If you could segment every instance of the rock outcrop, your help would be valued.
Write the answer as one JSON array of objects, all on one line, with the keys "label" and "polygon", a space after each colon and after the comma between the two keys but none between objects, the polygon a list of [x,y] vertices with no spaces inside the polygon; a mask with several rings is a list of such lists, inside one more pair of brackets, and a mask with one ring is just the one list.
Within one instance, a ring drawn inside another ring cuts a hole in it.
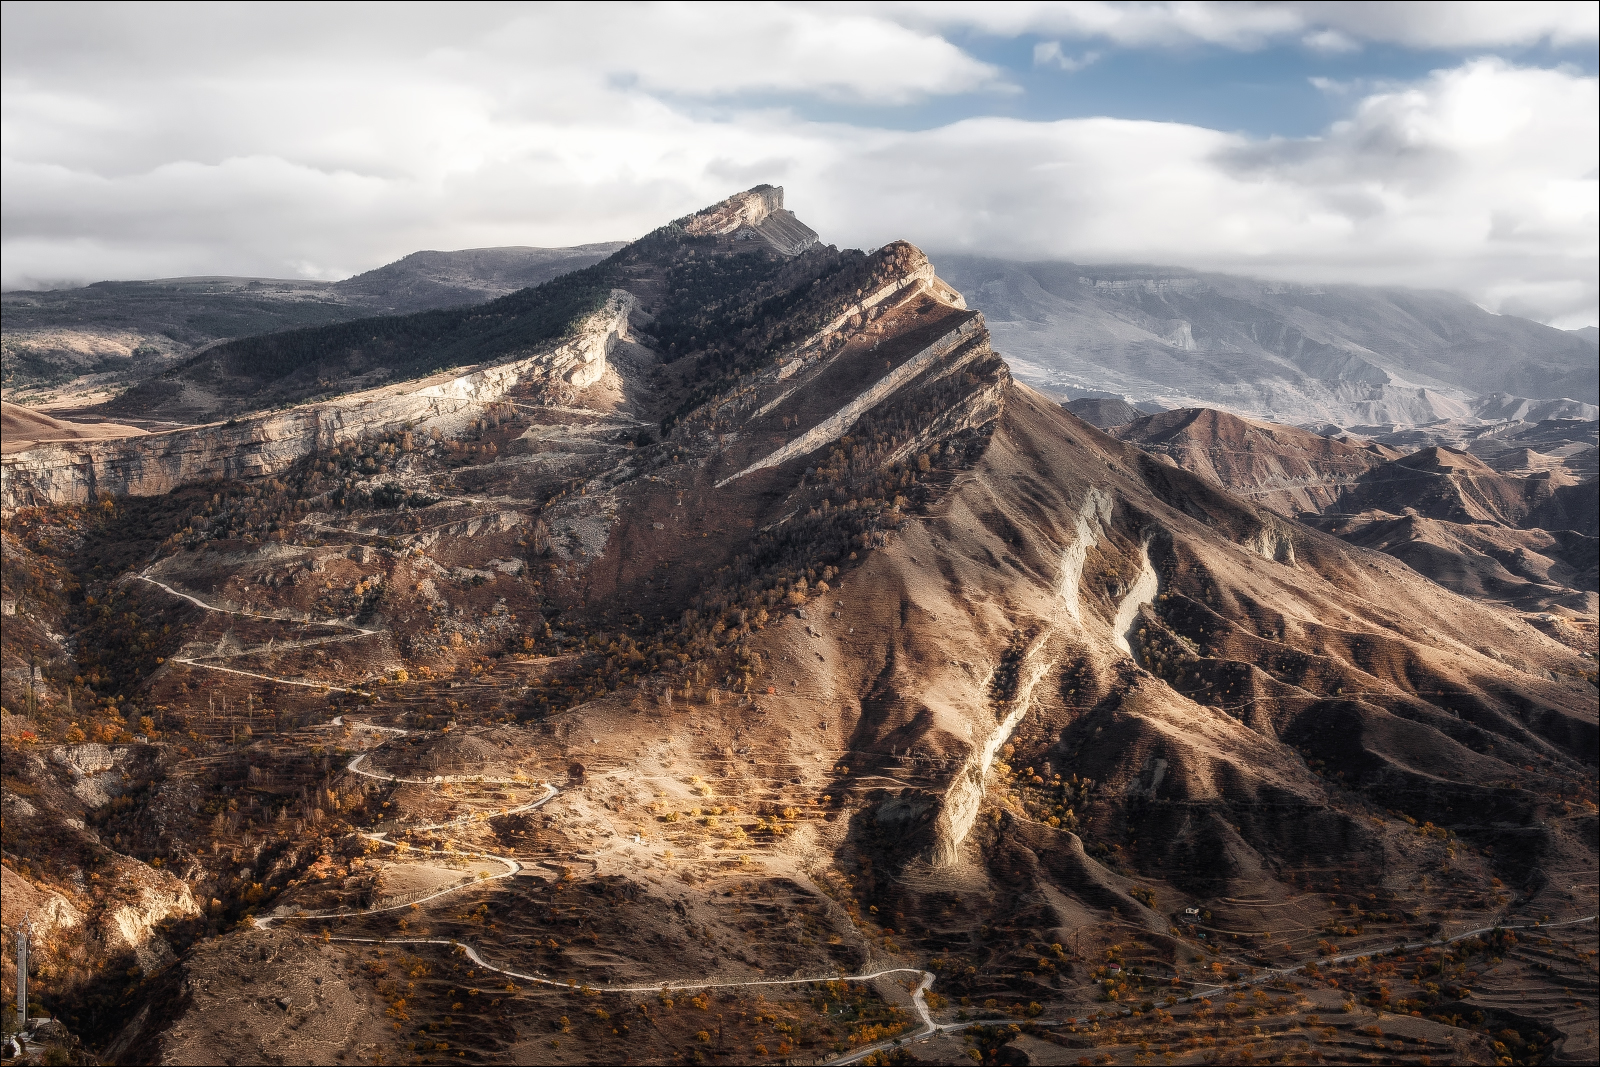
[{"label": "rock outcrop", "polygon": [[818,235],[791,212],[783,208],[783,187],[763,185],[733,196],[689,218],[684,224],[684,231],[693,236],[732,236],[737,240],[763,240],[784,255],[795,256],[818,243]]},{"label": "rock outcrop", "polygon": [[156,870],[133,859],[116,862],[119,883],[131,897],[127,902],[107,909],[100,919],[101,936],[110,946],[123,948],[133,954],[141,971],[148,976],[175,962],[176,956],[171,945],[162,934],[162,927],[170,921],[198,918],[202,913],[189,884],[164,871]]},{"label": "rock outcrop", "polygon": [[84,502],[105,491],[118,495],[147,496],[168,492],[182,485],[214,479],[243,479],[270,476],[309,454],[340,441],[426,419],[446,432],[457,429],[521,383],[542,382],[558,393],[582,390],[600,379],[606,368],[606,357],[617,342],[628,337],[628,322],[636,298],[623,290],[614,290],[604,308],[587,318],[573,335],[554,345],[524,357],[357,393],[333,400],[219,423],[120,439],[51,442],[5,456],[0,469],[0,512],[20,507]]},{"label": "rock outcrop", "polygon": [[0,867],[0,899],[3,903],[4,924],[13,930],[25,922],[31,922],[35,938],[49,940],[60,934],[69,934],[83,925],[84,915],[74,904],[61,894],[47,887],[37,885],[8,867]]}]

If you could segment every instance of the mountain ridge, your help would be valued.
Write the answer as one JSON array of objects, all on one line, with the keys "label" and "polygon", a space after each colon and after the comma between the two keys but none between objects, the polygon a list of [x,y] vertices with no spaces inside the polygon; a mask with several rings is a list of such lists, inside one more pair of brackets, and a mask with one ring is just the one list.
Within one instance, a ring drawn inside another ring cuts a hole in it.
[{"label": "mountain ridge", "polygon": [[1594,351],[1582,338],[1531,321],[1491,314],[1452,294],[1348,285],[1304,286],[1174,268],[1012,262],[965,255],[935,256],[951,279],[990,320],[998,343],[1024,380],[1058,394],[1111,395],[1173,407],[1211,406],[1280,423],[1329,423],[1345,427],[1396,424],[1407,426],[1469,415],[1474,398],[1494,393],[1551,400],[1568,397],[1593,406],[1597,401]]},{"label": "mountain ridge", "polygon": [[[1289,518],[1082,421],[1012,375],[976,311],[905,241],[866,254],[759,232],[779,192],[761,187],[678,221],[629,244],[576,288],[605,287],[606,306],[563,320],[564,289],[533,290],[460,335],[492,339],[524,317],[572,326],[470,368],[202,428],[218,439],[293,417],[322,427],[268,470],[195,470],[177,483],[106,493],[139,464],[53,447],[58,493],[5,511],[6,869],[82,906],[37,942],[54,1008],[111,1059],[254,1059],[264,1047],[397,1060],[455,1052],[483,1062],[670,1060],[690,1048],[748,1063],[907,1054],[947,1063],[1015,1059],[1023,1035],[1052,1054],[1126,1056],[1139,1043],[1279,1055],[1265,1034],[1316,1027],[1320,1050],[1355,1061],[1405,1038],[1464,1061],[1495,1062],[1494,1041],[1586,1055],[1589,951],[1594,903],[1595,748],[1600,737],[1592,660],[1524,615],[1455,594],[1397,559]],[[1239,441],[1363,455],[1363,447],[1250,424]],[[1159,433],[1233,434],[1234,416],[1165,413]],[[1526,961],[1505,936],[1538,921],[1551,944]],[[104,936],[129,908],[137,946]],[[328,327],[326,352],[345,359],[347,334]]]},{"label": "mountain ridge", "polygon": [[513,246],[444,252],[423,251],[339,282],[216,276],[97,283],[77,289],[52,291],[15,290],[2,293],[5,325],[3,358],[6,399],[56,396],[51,407],[79,407],[158,374],[210,346],[227,339],[386,314],[399,314],[485,302],[599,261],[622,245],[620,241],[562,249]]}]

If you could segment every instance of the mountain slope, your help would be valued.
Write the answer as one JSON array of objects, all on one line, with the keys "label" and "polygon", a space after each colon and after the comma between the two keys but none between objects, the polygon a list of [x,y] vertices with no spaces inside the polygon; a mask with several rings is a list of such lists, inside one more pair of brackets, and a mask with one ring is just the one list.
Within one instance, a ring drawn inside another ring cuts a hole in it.
[{"label": "mountain slope", "polygon": [[1594,476],[1583,478],[1561,467],[1540,469],[1517,476],[1498,472],[1471,454],[1435,445],[1373,468],[1352,482],[1319,524],[1351,541],[1388,552],[1459,593],[1502,600],[1529,611],[1544,611],[1558,605],[1591,616],[1600,605],[1597,567],[1600,501]]},{"label": "mountain slope", "polygon": [[[1211,409],[1187,409],[1149,416],[1113,428],[1114,435],[1261,506],[1315,525],[1363,547],[1385,552],[1457,593],[1508,603],[1534,613],[1560,606],[1590,616],[1596,609],[1596,479],[1592,471],[1592,424],[1571,421],[1505,425],[1479,434],[1471,445],[1495,462],[1493,467],[1472,453],[1430,444],[1407,454],[1371,441],[1329,439],[1297,428],[1254,422]],[[1567,634],[1582,647],[1581,634]]]},{"label": "mountain slope", "polygon": [[1152,453],[1170,458],[1177,466],[1211,480],[1239,496],[1249,499],[1288,517],[1324,512],[1363,474],[1400,455],[1379,444],[1360,445],[1332,439],[1292,427],[1255,422],[1212,409],[1182,409],[1144,417],[1113,427],[1113,435]]},{"label": "mountain slope", "polygon": [[373,311],[403,313],[485,302],[525,288],[537,286],[561,275],[592,265],[621,248],[624,242],[608,242],[560,248],[509,246],[451,251],[419,251],[376,269],[330,284],[329,290],[351,304],[360,304]]},{"label": "mountain slope", "polygon": [[1081,398],[1063,404],[1065,408],[1074,415],[1102,429],[1108,429],[1135,421],[1142,413],[1123,400],[1115,399]]},{"label": "mountain slope", "polygon": [[90,424],[66,422],[18,405],[3,403],[0,407],[3,430],[3,450],[8,453],[31,449],[40,443],[140,436],[144,431],[135,427],[112,424]]},{"label": "mountain slope", "polygon": [[1350,286],[1307,287],[1171,268],[1086,266],[1064,263],[1017,263],[951,254],[939,257],[941,269],[991,323],[998,345],[1023,380],[1058,393],[1104,395],[1109,392],[1170,407],[1211,406],[1277,422],[1359,425],[1411,425],[1467,414],[1473,397],[1498,392],[1533,398],[1566,398],[1596,403],[1595,348],[1580,337],[1511,316],[1494,316],[1450,294]]},{"label": "mountain slope", "polygon": [[72,290],[7,292],[0,296],[4,309],[3,372],[7,398],[41,395],[98,397],[159,373],[218,340],[387,314],[404,313],[485,302],[595,263],[621,246],[617,242],[562,248],[513,247],[418,253],[340,282],[251,278],[209,277],[99,283]]},{"label": "mountain slope", "polygon": [[[1327,1012],[1330,1059],[1375,1053],[1366,1005],[1418,1012],[1414,1032],[1470,1061],[1493,1059],[1484,1036],[1510,1028],[1530,1047],[1583,1032],[1572,994],[1536,1008],[1494,990],[1526,973],[1503,941],[1470,949],[1478,1024],[1461,1016],[1456,957],[1407,974],[1371,966],[1373,954],[1428,935],[1591,914],[1597,714],[1592,662],[1518,617],[1454,594],[1395,560],[1298,523],[1090,426],[1010,376],[983,321],[908,243],[864,253],[803,244],[759,188],[633,243],[609,263],[609,336],[580,380],[527,377],[396,424],[357,421],[379,398],[357,393],[313,450],[251,480],[212,480],[74,507],[15,508],[7,531],[39,564],[5,571],[37,627],[6,626],[6,707],[28,707],[27,730],[85,758],[69,728],[136,749],[147,763],[92,779],[128,796],[115,804],[13,739],[6,758],[39,803],[7,804],[6,851],[64,893],[95,855],[182,871],[201,907],[188,949],[173,927],[150,932],[181,960],[143,972],[90,935],[116,905],[103,889],[83,891],[87,920],[50,943],[51,960],[84,960],[52,995],[80,1011],[119,984],[94,1039],[116,1059],[245,1058],[314,1039],[330,1054],[392,1059],[449,1050],[491,1062],[667,1060],[690,1048],[748,1063],[863,1054],[934,1019],[972,1042],[1005,1043],[1034,1019],[1085,1054],[1153,1041],[1266,1041],[1252,1026],[1312,1026],[1302,1011]],[[1285,973],[1217,1017],[1203,1000],[1155,1006],[1177,988],[1222,997],[1271,966]],[[20,687],[30,643],[71,631],[35,690]],[[972,1060],[953,1035],[911,1051]],[[130,452],[96,468],[96,486],[139,464]],[[1556,997],[1567,970],[1534,980]]]}]

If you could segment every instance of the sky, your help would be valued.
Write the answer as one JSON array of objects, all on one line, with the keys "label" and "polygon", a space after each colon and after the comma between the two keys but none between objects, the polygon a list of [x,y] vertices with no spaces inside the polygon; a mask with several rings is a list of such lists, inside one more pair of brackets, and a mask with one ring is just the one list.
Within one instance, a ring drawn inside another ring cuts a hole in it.
[{"label": "sky", "polygon": [[1570,328],[1596,324],[1600,293],[1600,4],[1590,3],[1050,3],[253,5],[4,3],[0,8],[0,280],[6,288],[53,287],[99,280],[216,274],[338,279],[421,249],[623,241],[758,182],[784,185],[787,205],[834,245],[869,248],[904,238],[935,255],[960,251],[1010,258],[1173,265],[1313,283],[1395,284],[1458,291],[1486,308]]}]

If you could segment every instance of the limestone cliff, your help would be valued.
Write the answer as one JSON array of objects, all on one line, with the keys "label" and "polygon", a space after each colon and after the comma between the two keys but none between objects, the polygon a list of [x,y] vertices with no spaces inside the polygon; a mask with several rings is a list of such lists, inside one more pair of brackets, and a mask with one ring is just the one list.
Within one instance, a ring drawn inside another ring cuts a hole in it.
[{"label": "limestone cliff", "polygon": [[316,450],[362,434],[396,428],[425,419],[445,432],[454,431],[520,384],[540,381],[556,400],[596,383],[606,370],[606,357],[619,339],[626,339],[634,296],[615,289],[604,308],[584,321],[575,333],[560,343],[523,357],[292,408],[209,425],[119,439],[51,442],[5,456],[0,468],[0,512],[27,506],[85,502],[101,492],[137,496],[159,495],[185,484],[214,479],[243,479],[270,476]]},{"label": "limestone cliff", "polygon": [[684,231],[693,236],[732,236],[737,240],[763,240],[782,254],[792,256],[818,244],[818,235],[783,206],[783,187],[763,185],[733,196],[689,218],[684,224]]}]

